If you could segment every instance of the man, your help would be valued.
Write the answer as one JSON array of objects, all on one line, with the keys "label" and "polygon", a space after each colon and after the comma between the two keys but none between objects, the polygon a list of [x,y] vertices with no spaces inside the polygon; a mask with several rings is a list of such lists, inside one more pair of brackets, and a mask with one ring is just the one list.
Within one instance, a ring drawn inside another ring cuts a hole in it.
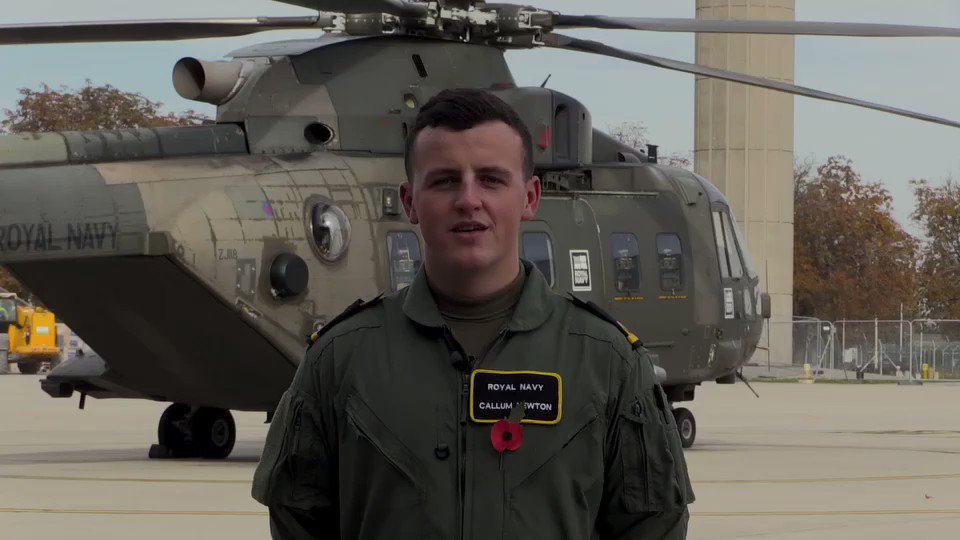
[{"label": "man", "polygon": [[674,420],[645,350],[632,348],[622,331],[588,306],[552,292],[540,272],[518,256],[520,222],[534,218],[540,199],[540,182],[533,172],[531,135],[513,110],[493,95],[478,90],[443,91],[423,107],[409,136],[405,155],[408,181],[401,186],[401,196],[409,221],[420,226],[425,246],[425,264],[409,288],[352,310],[323,329],[278,407],[254,481],[253,497],[270,508],[271,531],[275,539],[337,538],[492,539],[684,538],[693,496]]}]

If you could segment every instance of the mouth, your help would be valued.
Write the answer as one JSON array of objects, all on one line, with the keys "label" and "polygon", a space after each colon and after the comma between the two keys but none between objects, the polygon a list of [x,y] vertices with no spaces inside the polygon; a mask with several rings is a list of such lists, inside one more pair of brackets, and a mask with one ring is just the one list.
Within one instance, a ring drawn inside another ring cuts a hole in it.
[{"label": "mouth", "polygon": [[478,222],[469,222],[461,222],[455,225],[450,231],[459,234],[474,234],[482,232],[488,229],[488,227]]}]

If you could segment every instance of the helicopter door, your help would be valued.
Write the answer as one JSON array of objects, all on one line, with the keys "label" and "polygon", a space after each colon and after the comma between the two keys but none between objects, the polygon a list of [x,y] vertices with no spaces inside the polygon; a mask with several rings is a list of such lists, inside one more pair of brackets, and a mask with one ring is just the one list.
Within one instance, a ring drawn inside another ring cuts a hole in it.
[{"label": "helicopter door", "polygon": [[[564,293],[571,292],[583,300],[591,300],[602,306],[604,294],[603,272],[604,264],[601,255],[597,224],[593,210],[587,202],[579,198],[544,196],[541,200],[536,220],[523,223],[521,235],[521,255],[535,264],[548,279],[553,278],[552,288],[558,292]],[[543,270],[547,268],[545,260],[548,256],[552,258],[552,276],[548,276]]]}]

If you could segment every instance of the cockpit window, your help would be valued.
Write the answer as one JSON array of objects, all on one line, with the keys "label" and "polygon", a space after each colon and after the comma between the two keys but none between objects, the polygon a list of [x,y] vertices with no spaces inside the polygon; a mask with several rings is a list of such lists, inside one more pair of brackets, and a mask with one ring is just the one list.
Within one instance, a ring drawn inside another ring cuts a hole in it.
[{"label": "cockpit window", "polygon": [[544,232],[534,231],[522,233],[522,257],[534,264],[543,275],[552,288],[555,282],[554,258],[552,242],[548,234]]},{"label": "cockpit window", "polygon": [[727,249],[729,256],[731,276],[734,278],[743,277],[743,270],[736,243],[734,234],[734,226],[729,214],[725,212],[723,214]]},{"label": "cockpit window", "polygon": [[716,210],[713,213],[714,228],[717,251],[721,275],[724,278],[739,278],[743,276],[743,270],[737,248],[732,224],[728,213],[724,211]]},{"label": "cockpit window", "polygon": [[660,278],[660,286],[663,291],[675,291],[683,288],[682,275],[682,249],[680,239],[677,234],[669,233],[662,233],[657,235],[656,240],[658,255],[658,263]]},{"label": "cockpit window", "polygon": [[396,231],[387,233],[387,247],[391,284],[392,290],[397,291],[409,286],[413,281],[422,264],[422,260],[418,236],[413,231]]},{"label": "cockpit window", "polygon": [[640,269],[640,257],[638,241],[635,235],[631,233],[611,233],[613,265],[617,290],[621,292],[639,290],[641,284]]},{"label": "cockpit window", "polygon": [[731,220],[733,230],[746,273],[751,279],[758,275],[753,267],[752,262],[747,249],[747,245],[743,237],[740,229],[735,220]]},{"label": "cockpit window", "polygon": [[726,242],[726,238],[724,233],[722,216],[720,211],[713,211],[713,221],[715,236],[715,240],[720,271],[722,278],[730,278],[730,270]]}]

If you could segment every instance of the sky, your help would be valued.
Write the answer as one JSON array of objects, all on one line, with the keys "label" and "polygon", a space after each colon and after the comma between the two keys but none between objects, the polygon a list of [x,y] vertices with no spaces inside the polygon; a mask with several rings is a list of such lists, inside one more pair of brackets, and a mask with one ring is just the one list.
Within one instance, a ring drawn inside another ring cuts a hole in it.
[{"label": "sky", "polygon": [[[937,185],[949,177],[960,180],[960,130],[850,106],[797,97],[795,101],[795,156],[823,162],[828,156],[841,154],[851,159],[864,179],[882,182],[894,197],[894,216],[912,232],[919,232],[908,220],[914,205],[909,180],[923,177]],[[806,86],[960,121],[960,38],[848,38],[800,36],[796,38],[795,83]],[[171,111],[194,109],[213,115],[213,107],[181,99],[174,90],[169,76],[176,61],[186,55],[213,61],[242,46],[270,41],[315,37],[312,31],[284,31],[243,37],[167,42],[10,46],[0,47],[0,109],[14,107],[20,87],[36,88],[42,83],[81,87],[87,78],[96,84],[109,83],[123,90],[139,92]],[[595,127],[603,128],[624,121],[639,121],[647,126],[652,141],[660,145],[662,154],[690,152],[693,148],[694,110],[694,76],[586,54],[552,50],[507,52],[507,59],[518,85],[538,85],[550,74],[549,86],[582,101],[592,112]],[[302,15],[310,11],[267,0],[166,0],[162,2],[138,2],[127,0],[47,0],[40,2],[17,2],[3,8],[0,24],[56,21]],[[943,0],[796,0],[796,20],[889,23],[960,27],[960,1]],[[695,17],[695,0],[650,1],[644,0],[544,0],[523,3],[566,13],[654,17]],[[693,34],[603,30],[579,30],[566,33],[619,47],[690,62],[694,61]]]}]

